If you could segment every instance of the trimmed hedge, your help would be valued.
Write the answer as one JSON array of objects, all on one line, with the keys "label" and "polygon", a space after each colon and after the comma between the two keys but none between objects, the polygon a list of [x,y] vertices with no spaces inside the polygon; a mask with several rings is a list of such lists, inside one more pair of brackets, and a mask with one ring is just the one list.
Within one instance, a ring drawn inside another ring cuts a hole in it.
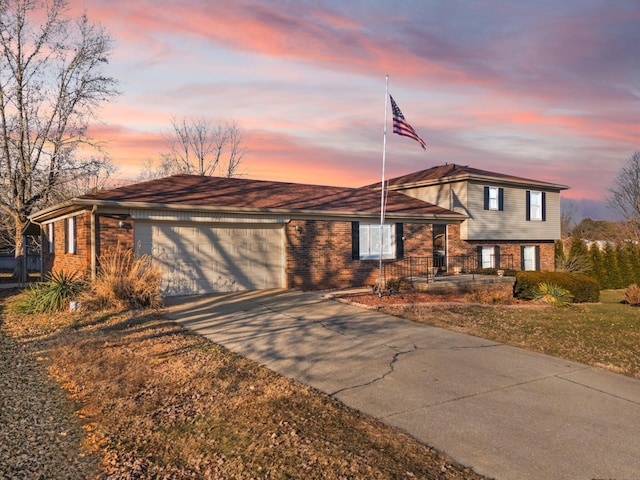
[{"label": "trimmed hedge", "polygon": [[573,301],[577,303],[586,302],[599,302],[600,287],[597,281],[593,278],[583,274],[559,272],[520,271],[516,273],[516,281],[514,285],[514,296],[519,299],[530,300],[534,299],[538,290],[538,286],[543,283],[547,283],[554,284],[569,291],[573,297]]}]

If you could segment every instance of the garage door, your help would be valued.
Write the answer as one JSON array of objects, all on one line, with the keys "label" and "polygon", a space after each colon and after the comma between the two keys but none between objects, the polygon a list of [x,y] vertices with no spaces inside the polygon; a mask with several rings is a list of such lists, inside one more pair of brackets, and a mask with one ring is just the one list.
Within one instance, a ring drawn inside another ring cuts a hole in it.
[{"label": "garage door", "polygon": [[138,252],[151,254],[162,271],[162,286],[163,294],[169,296],[273,288],[283,287],[284,281],[284,257],[283,250],[284,238],[283,225],[273,225],[222,226],[162,223],[147,223],[137,222],[135,228],[135,239]]}]

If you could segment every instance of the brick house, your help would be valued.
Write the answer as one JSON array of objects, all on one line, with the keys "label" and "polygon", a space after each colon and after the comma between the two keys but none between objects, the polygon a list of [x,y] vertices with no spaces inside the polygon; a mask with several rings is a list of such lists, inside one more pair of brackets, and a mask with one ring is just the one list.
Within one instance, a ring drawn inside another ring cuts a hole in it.
[{"label": "brick house", "polygon": [[[388,264],[414,258],[438,259],[441,271],[447,271],[449,259],[458,256],[473,257],[478,266],[501,267],[500,258],[525,258],[525,248],[532,247],[538,261],[528,261],[524,268],[553,270],[553,242],[559,235],[559,191],[567,187],[483,172],[457,178],[458,172],[442,179],[460,199],[466,187],[466,200],[476,202],[477,181],[491,188],[503,189],[496,201],[505,203],[516,198],[515,190],[526,187],[536,202],[543,191],[542,218],[525,233],[513,231],[511,236],[492,227],[486,235],[478,234],[477,222],[483,222],[476,206],[447,203],[429,191],[434,185],[428,178],[441,172],[431,169],[390,181],[386,199],[385,225],[380,226],[380,185],[358,188],[347,188],[228,178],[176,175],[78,197],[35,213],[29,220],[41,229],[43,271],[63,270],[91,277],[97,273],[99,256],[106,248],[117,244],[151,256],[163,272],[163,294],[178,295],[266,288],[329,289],[376,284],[378,280],[381,236],[383,263]],[[539,217],[536,203],[532,209],[535,219]]]}]

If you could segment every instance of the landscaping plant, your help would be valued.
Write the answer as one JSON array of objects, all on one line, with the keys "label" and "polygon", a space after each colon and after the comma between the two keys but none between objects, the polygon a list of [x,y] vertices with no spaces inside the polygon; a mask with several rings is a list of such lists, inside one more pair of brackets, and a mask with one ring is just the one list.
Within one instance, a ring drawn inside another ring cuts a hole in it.
[{"label": "landscaping plant", "polygon": [[566,307],[573,301],[573,297],[568,290],[553,283],[545,282],[538,285],[538,289],[533,299],[539,301],[560,307]]},{"label": "landscaping plant", "polygon": [[623,294],[626,302],[630,305],[636,306],[640,306],[640,287],[636,284],[632,284],[624,290]]},{"label": "landscaping plant", "polygon": [[91,309],[120,308],[159,308],[162,304],[160,288],[161,273],[157,267],[153,266],[151,257],[147,255],[135,256],[132,249],[124,248],[119,244],[115,247],[109,248],[99,257],[99,267],[96,279],[92,282],[90,294],[86,295],[82,302]]},{"label": "landscaping plant", "polygon": [[38,313],[50,313],[62,311],[69,307],[69,303],[80,295],[83,289],[84,283],[77,278],[77,273],[69,274],[63,271],[58,271],[47,274],[45,281],[31,285],[25,292],[23,298],[16,302],[12,307],[16,312],[33,314]]}]

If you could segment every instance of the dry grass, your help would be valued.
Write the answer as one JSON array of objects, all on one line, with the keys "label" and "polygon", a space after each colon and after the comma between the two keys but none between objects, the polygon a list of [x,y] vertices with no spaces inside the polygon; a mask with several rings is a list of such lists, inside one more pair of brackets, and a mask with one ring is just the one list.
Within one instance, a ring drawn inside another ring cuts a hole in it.
[{"label": "dry grass", "polygon": [[533,303],[523,303],[516,305],[473,305],[449,303],[386,305],[380,308],[387,313],[422,323],[444,328],[559,357],[584,363],[640,379],[640,318],[637,308],[624,303],[622,291],[601,291],[601,302],[593,304],[575,304],[565,308]]},{"label": "dry grass", "polygon": [[640,305],[640,288],[637,284],[633,284],[629,286],[623,291],[625,300],[628,304],[636,306]]},{"label": "dry grass", "polygon": [[4,312],[5,330],[48,360],[50,374],[65,387],[82,406],[78,414],[85,420],[86,445],[103,459],[102,468],[106,478],[165,478],[169,479],[258,478],[403,478],[466,479],[483,478],[402,433],[348,408],[322,393],[276,374],[180,328],[160,315],[148,312],[124,313],[45,315],[25,317]]},{"label": "dry grass", "polygon": [[82,298],[83,305],[92,310],[135,308],[144,307],[159,308],[163,302],[159,292],[161,277],[160,270],[152,265],[152,257],[145,255],[135,256],[133,250],[124,248],[119,244],[115,247],[108,248],[99,258],[99,269],[95,280],[91,282],[90,289]]}]

